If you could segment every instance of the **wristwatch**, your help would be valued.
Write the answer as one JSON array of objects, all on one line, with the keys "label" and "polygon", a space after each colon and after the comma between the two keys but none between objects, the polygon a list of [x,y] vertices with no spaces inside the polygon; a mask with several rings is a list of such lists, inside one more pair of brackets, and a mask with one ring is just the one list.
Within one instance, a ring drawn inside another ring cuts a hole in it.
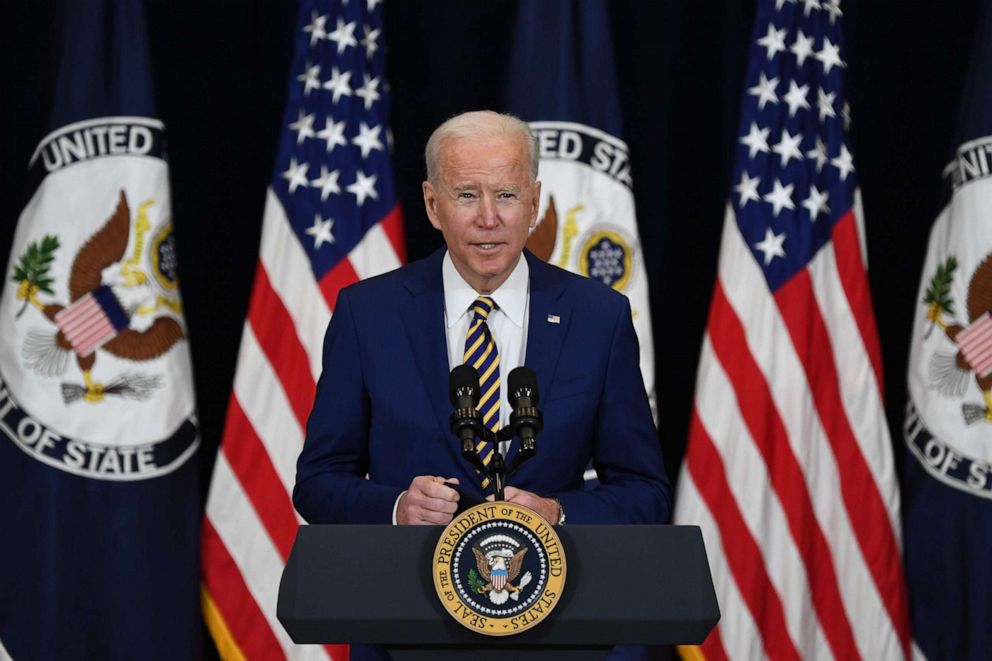
[{"label": "wristwatch", "polygon": [[563,506],[558,498],[552,496],[552,498],[557,504],[559,508],[559,516],[558,520],[555,525],[561,526],[566,524],[566,517]]}]

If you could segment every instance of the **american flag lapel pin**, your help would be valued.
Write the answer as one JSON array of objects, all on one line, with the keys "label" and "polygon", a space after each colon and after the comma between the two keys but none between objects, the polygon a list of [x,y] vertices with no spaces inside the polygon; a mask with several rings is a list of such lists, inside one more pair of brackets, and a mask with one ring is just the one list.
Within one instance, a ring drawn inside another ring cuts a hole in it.
[{"label": "american flag lapel pin", "polygon": [[560,324],[560,318],[558,315],[552,314],[548,314],[547,318],[547,322],[549,323],[556,324]]}]

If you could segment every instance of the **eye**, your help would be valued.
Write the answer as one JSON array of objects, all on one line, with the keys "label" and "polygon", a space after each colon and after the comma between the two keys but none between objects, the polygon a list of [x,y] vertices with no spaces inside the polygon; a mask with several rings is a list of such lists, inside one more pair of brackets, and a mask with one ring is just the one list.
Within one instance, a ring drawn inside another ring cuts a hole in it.
[{"label": "eye", "polygon": [[476,196],[475,193],[467,191],[462,191],[457,194],[458,199],[469,200],[475,199]]}]

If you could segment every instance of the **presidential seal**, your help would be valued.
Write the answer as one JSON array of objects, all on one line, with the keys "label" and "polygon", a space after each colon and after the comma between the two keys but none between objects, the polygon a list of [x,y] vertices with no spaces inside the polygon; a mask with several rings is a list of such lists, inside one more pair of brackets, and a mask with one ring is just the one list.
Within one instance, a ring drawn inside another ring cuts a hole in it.
[{"label": "presidential seal", "polygon": [[435,550],[432,569],[435,587],[440,601],[453,618],[464,626],[484,635],[497,636],[513,635],[531,628],[543,620],[554,608],[561,597],[566,575],[566,562],[560,539],[550,524],[533,510],[513,503],[499,501],[480,504],[455,517],[443,532]]}]

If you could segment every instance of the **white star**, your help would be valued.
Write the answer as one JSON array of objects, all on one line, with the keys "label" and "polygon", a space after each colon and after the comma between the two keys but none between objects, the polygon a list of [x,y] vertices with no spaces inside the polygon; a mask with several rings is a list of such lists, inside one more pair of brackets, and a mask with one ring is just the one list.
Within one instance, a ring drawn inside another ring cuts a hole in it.
[{"label": "white star", "polygon": [[783,129],[780,141],[772,147],[772,151],[779,154],[781,158],[781,166],[786,167],[790,159],[803,160],[802,152],[799,149],[799,145],[802,140],[802,136],[799,132],[795,136],[791,135],[787,129]]},{"label": "white star", "polygon": [[361,42],[366,51],[367,59],[371,59],[378,48],[378,44],[376,42],[381,33],[381,29],[370,29],[370,26],[364,24],[364,36]]},{"label": "white star", "polygon": [[814,39],[805,35],[802,30],[798,30],[795,41],[789,50],[796,56],[798,64],[802,66],[806,58],[813,55],[813,51]]},{"label": "white star", "polygon": [[799,87],[794,80],[790,80],[790,89],[783,97],[786,103],[789,107],[789,113],[790,117],[795,115],[799,108],[809,109],[810,105],[807,100],[809,85],[804,85]]},{"label": "white star", "polygon": [[757,188],[760,183],[760,178],[756,177],[752,179],[744,170],[740,181],[735,187],[735,191],[740,194],[739,206],[743,209],[746,205],[748,201],[759,201],[759,196],[757,192]]},{"label": "white star", "polygon": [[796,4],[798,0],[776,0],[776,11],[781,10],[784,5],[787,2],[792,4]]},{"label": "white star", "polygon": [[341,192],[338,181],[340,170],[328,171],[327,166],[322,164],[320,177],[310,182],[313,187],[319,187],[321,191],[321,202],[325,201],[330,193],[340,194]]},{"label": "white star", "polygon": [[807,158],[812,158],[816,160],[816,170],[818,174],[829,159],[826,152],[826,147],[819,136],[816,136],[815,147],[806,153]]},{"label": "white star", "polygon": [[369,153],[373,150],[383,150],[384,146],[380,140],[379,136],[382,127],[378,126],[370,128],[365,122],[360,122],[359,134],[352,139],[352,144],[359,145],[363,159],[367,159]]},{"label": "white star", "polygon": [[337,52],[339,55],[348,47],[358,46],[354,34],[356,26],[356,22],[346,23],[340,16],[337,20],[337,26],[335,30],[327,35],[326,39],[334,41],[337,45]]},{"label": "white star", "polygon": [[297,132],[297,137],[296,144],[299,145],[307,138],[314,138],[314,133],[313,128],[314,114],[304,115],[302,108],[299,112],[298,120],[289,125],[290,129]]},{"label": "white star", "polygon": [[783,246],[786,235],[784,232],[776,236],[769,226],[766,230],[764,239],[753,247],[762,252],[764,256],[764,263],[766,266],[776,257],[785,257],[785,252]]},{"label": "white star", "polygon": [[845,131],[850,130],[851,118],[851,112],[849,103],[845,101],[842,106],[842,116],[844,123],[844,127]]},{"label": "white star", "polygon": [[326,38],[326,25],[327,15],[318,16],[317,11],[312,11],[312,18],[311,23],[304,27],[302,31],[310,33],[310,46],[313,47],[317,41]]},{"label": "white star", "polygon": [[316,214],[314,220],[313,225],[305,230],[305,233],[314,237],[314,250],[318,249],[325,243],[334,243],[335,239],[331,231],[334,223],[332,218],[322,219],[320,215]]},{"label": "white star", "polygon": [[848,150],[846,145],[842,144],[841,147],[840,152],[837,157],[831,159],[830,163],[838,168],[841,180],[844,181],[850,172],[854,170],[852,154]]},{"label": "white star", "polygon": [[772,24],[768,24],[767,35],[757,40],[757,44],[765,48],[767,52],[767,60],[772,60],[776,53],[785,50],[785,44],[784,40],[786,35],[786,29],[776,30]]},{"label": "white star", "polygon": [[817,103],[819,111],[819,118],[822,123],[826,117],[835,118],[837,114],[832,106],[836,96],[835,92],[826,93],[822,88],[818,88],[818,99]]},{"label": "white star", "polygon": [[289,181],[289,192],[293,194],[298,186],[309,187],[307,176],[308,164],[305,162],[298,165],[295,158],[291,158],[289,167],[286,171],[282,173],[282,177]]},{"label": "white star", "polygon": [[821,6],[819,0],[803,0],[804,4],[804,16],[809,16],[812,9],[821,9]]},{"label": "white star", "polygon": [[379,4],[383,2],[383,0],[367,0],[367,11],[371,13],[375,8]]},{"label": "white star", "polygon": [[823,8],[826,11],[830,14],[830,22],[832,26],[836,19],[841,17],[843,14],[840,8],[840,0],[827,0]]},{"label": "white star", "polygon": [[318,65],[311,66],[308,60],[304,74],[297,75],[297,80],[305,84],[304,95],[306,96],[314,89],[318,89],[321,85],[319,77],[321,67]]},{"label": "white star", "polygon": [[316,134],[317,138],[327,141],[326,152],[331,152],[336,145],[346,146],[347,142],[344,136],[344,131],[346,127],[345,120],[335,123],[332,116],[326,116],[325,128],[320,131]]},{"label": "white star", "polygon": [[356,181],[345,189],[356,196],[358,206],[362,206],[367,198],[378,199],[377,193],[375,189],[375,185],[377,180],[377,175],[373,175],[368,177],[359,169],[356,174]]},{"label": "white star", "polygon": [[829,193],[825,191],[821,192],[813,185],[811,185],[808,197],[801,204],[809,211],[811,222],[815,222],[820,213],[829,214],[830,210],[827,204]]},{"label": "white star", "polygon": [[365,110],[369,110],[374,102],[380,100],[380,95],[377,89],[380,81],[379,77],[372,78],[367,74],[363,74],[365,83],[359,88],[355,90],[355,95],[364,99]]},{"label": "white star", "polygon": [[332,67],[332,74],[330,79],[323,83],[324,89],[333,91],[332,103],[337,103],[342,95],[352,96],[352,90],[349,84],[350,78],[352,72],[348,70],[342,73],[337,67]]},{"label": "white star", "polygon": [[748,135],[740,138],[740,142],[749,147],[749,158],[753,159],[759,151],[766,153],[769,151],[767,139],[770,129],[768,128],[759,129],[755,122],[751,122],[750,130]]},{"label": "white star", "polygon": [[759,82],[756,86],[749,88],[748,93],[758,97],[758,104],[759,110],[764,108],[766,102],[778,103],[778,99],[775,91],[779,80],[777,77],[770,80],[767,78],[764,72],[759,72]]},{"label": "white star", "polygon": [[823,64],[825,73],[829,73],[833,66],[837,66],[841,68],[845,66],[839,55],[839,45],[834,45],[828,37],[824,37],[823,45],[820,51],[815,54],[815,58]]},{"label": "white star", "polygon": [[793,183],[783,187],[780,181],[777,178],[773,184],[773,191],[764,195],[763,200],[773,205],[773,214],[776,218],[783,208],[794,210],[795,206],[791,196],[794,188]]}]

